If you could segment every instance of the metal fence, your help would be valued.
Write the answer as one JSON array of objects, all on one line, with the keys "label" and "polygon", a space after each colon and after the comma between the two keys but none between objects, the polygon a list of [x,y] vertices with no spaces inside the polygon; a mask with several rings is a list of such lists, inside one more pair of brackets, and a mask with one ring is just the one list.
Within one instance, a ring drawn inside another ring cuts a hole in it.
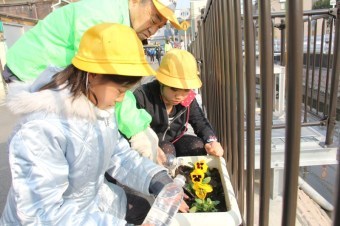
[{"label": "metal fence", "polygon": [[[335,126],[339,87],[340,61],[339,57],[340,33],[340,0],[334,9],[303,12],[302,1],[286,0],[286,13],[278,13],[272,14],[270,1],[259,0],[259,15],[253,15],[252,0],[244,0],[242,15],[240,8],[240,1],[209,0],[206,9],[198,26],[198,32],[189,49],[199,61],[201,78],[204,85],[201,90],[204,109],[216,130],[222,144],[226,151],[227,168],[232,177],[232,182],[245,225],[254,225],[254,172],[255,130],[260,129],[261,136],[260,147],[260,192],[259,225],[268,225],[270,190],[271,139],[272,129],[285,128],[286,132],[283,200],[282,225],[295,225],[296,215],[299,163],[301,126],[323,125],[327,128],[325,144],[332,145]],[[285,86],[284,105],[286,123],[281,125],[273,125],[273,115],[279,98],[275,92]],[[274,71],[274,63],[284,66],[285,72],[284,86],[278,86]],[[339,199],[336,199],[334,214],[333,225],[340,225],[339,214]],[[261,112],[260,126],[255,126],[255,110],[258,106]],[[335,195],[339,194],[339,186],[335,190]],[[242,191],[246,191],[246,200]]]}]

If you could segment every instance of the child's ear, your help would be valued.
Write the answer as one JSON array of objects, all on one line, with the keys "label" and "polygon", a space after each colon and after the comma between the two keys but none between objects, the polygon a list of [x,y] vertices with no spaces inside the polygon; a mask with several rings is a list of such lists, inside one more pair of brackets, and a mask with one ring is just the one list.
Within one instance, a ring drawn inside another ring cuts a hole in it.
[{"label": "child's ear", "polygon": [[88,73],[89,79],[89,81],[96,79],[98,79],[99,75],[98,77],[98,74],[94,73]]},{"label": "child's ear", "polygon": [[99,77],[98,74],[92,73],[88,73],[87,77],[88,75],[88,80],[89,84],[92,84],[93,85],[97,83],[96,81],[97,81]]}]

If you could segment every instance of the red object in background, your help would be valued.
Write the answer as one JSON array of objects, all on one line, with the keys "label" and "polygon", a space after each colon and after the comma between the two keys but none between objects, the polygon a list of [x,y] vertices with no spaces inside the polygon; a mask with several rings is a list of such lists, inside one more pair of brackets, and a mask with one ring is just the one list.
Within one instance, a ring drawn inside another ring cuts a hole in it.
[{"label": "red object in background", "polygon": [[188,95],[180,104],[185,107],[188,107],[194,99],[196,95],[196,93],[192,90],[191,89]]}]

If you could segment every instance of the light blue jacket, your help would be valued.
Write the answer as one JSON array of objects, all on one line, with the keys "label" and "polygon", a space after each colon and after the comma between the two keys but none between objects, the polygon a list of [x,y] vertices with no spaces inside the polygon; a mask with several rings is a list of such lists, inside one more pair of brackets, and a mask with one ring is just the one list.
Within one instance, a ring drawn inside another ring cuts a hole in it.
[{"label": "light blue jacket", "polygon": [[47,90],[36,92],[30,92],[30,86],[19,83],[10,85],[7,106],[16,114],[23,114],[23,118],[15,129],[9,141],[9,159],[12,178],[12,185],[9,192],[6,205],[0,223],[2,225],[125,225],[126,198],[123,191],[118,187],[112,184],[108,185],[105,181],[104,175],[105,171],[123,184],[149,194],[150,181],[155,174],[166,169],[141,156],[135,151],[131,149],[128,143],[118,132],[113,109],[107,111],[98,109],[83,95],[73,100],[68,90],[55,91]]}]

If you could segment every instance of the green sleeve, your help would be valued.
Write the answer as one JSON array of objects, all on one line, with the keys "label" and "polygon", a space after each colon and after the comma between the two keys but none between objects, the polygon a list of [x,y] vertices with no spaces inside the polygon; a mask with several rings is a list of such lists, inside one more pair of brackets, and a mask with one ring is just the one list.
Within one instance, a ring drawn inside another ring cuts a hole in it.
[{"label": "green sleeve", "polygon": [[127,91],[124,98],[122,102],[117,102],[115,106],[115,112],[120,132],[124,134],[127,138],[131,138],[134,135],[144,130],[148,127],[151,122],[152,118],[148,112],[143,109],[138,109],[136,105],[136,99],[131,91]]}]

